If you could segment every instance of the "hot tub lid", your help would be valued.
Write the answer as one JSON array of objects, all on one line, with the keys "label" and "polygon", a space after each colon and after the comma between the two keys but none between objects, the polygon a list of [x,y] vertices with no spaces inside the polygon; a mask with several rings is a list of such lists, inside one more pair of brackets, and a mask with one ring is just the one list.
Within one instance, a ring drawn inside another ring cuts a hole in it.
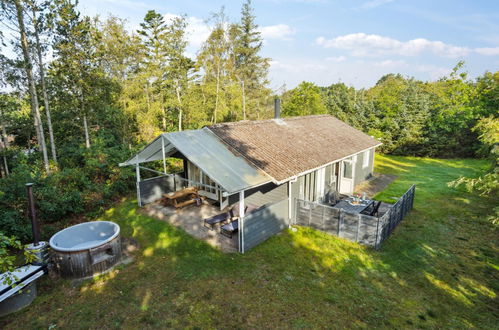
[{"label": "hot tub lid", "polygon": [[104,244],[112,240],[118,236],[120,232],[120,228],[118,224],[110,221],[92,221],[79,224],[63,229],[52,236],[49,242],[52,249],[63,252],[72,252],[90,249]]}]

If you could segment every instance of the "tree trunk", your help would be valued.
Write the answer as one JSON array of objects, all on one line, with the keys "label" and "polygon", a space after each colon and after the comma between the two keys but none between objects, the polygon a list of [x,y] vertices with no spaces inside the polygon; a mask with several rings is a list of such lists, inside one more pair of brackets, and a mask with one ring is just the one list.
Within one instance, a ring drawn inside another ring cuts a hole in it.
[{"label": "tree trunk", "polygon": [[162,106],[162,127],[164,132],[168,131],[167,130],[166,123],[167,125],[166,115],[166,111],[165,107]]},{"label": "tree trunk", "polygon": [[180,95],[179,87],[177,85],[176,91],[177,99],[179,106],[179,116],[178,120],[179,128],[178,126],[179,131],[182,131],[182,115],[183,117],[182,105]]},{"label": "tree trunk", "polygon": [[164,133],[165,131],[166,133],[167,127],[166,109],[164,105],[165,101],[163,93],[164,92],[160,92],[160,100],[162,112],[162,126]]},{"label": "tree trunk", "polygon": [[145,88],[146,102],[148,111],[148,115],[150,111],[150,102],[148,88],[147,84],[146,82]]},{"label": "tree trunk", "polygon": [[[5,173],[5,177],[9,176],[10,174],[7,161],[7,158],[4,152],[3,159],[4,169]],[[5,153],[6,149],[4,146],[4,151]]]},{"label": "tree trunk", "polygon": [[246,103],[245,90],[245,86],[244,81],[243,79],[241,83],[242,85],[242,100],[243,116],[243,120],[246,120]]},{"label": "tree trunk", "polygon": [[218,122],[217,121],[217,114],[219,99],[219,94],[220,76],[220,65],[218,65],[217,68],[217,74],[216,79],[217,77],[216,86],[216,98],[214,114],[214,123]]},{"label": "tree trunk", "polygon": [[47,91],[46,87],[44,67],[40,42],[39,37],[38,27],[38,23],[36,17],[36,12],[34,4],[32,10],[34,28],[34,32],[36,43],[36,49],[37,53],[39,70],[43,94],[45,111],[46,111],[48,132],[49,132],[49,139],[51,147],[52,158],[56,165],[58,161],[57,159],[56,148],[54,139],[53,130],[49,105],[49,100]]},{"label": "tree trunk", "polygon": [[9,171],[7,160],[5,153],[7,150],[9,146],[8,136],[7,136],[4,119],[3,117],[3,113],[0,109],[0,118],[2,121],[1,126],[2,124],[1,140],[3,147],[3,154],[4,172],[4,176],[6,177],[10,174]]},{"label": "tree trunk", "polygon": [[87,120],[87,118],[85,114],[83,117],[84,130],[85,136],[85,145],[87,149],[90,148],[90,141],[88,129]]},{"label": "tree trunk", "polygon": [[15,4],[20,35],[21,45],[22,50],[25,63],[25,69],[28,81],[30,98],[31,110],[34,116],[34,120],[35,126],[39,140],[38,142],[43,155],[43,160],[47,174],[50,172],[48,157],[46,148],[43,128],[43,124],[41,120],[38,104],[38,100],[36,92],[36,88],[32,70],[33,66],[31,61],[28,42],[24,22],[23,9],[20,0],[15,0]]}]

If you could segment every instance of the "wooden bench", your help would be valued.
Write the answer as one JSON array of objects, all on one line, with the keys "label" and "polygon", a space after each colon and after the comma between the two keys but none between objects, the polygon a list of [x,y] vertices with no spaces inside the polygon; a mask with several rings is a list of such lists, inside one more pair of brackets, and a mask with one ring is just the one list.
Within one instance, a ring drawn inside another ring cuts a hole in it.
[{"label": "wooden bench", "polygon": [[171,205],[177,208],[181,208],[193,204],[201,202],[202,200],[198,192],[198,188],[194,187],[188,187],[181,190],[174,192],[167,193],[162,195],[161,203],[165,206]]}]

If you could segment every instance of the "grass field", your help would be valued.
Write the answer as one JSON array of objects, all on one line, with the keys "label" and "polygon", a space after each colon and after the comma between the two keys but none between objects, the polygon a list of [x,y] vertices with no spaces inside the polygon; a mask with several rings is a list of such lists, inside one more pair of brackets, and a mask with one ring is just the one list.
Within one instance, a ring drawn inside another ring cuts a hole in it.
[{"label": "grass field", "polygon": [[498,232],[486,218],[494,205],[492,201],[449,188],[446,183],[462,175],[477,176],[487,163],[479,160],[440,160],[416,158],[377,156],[376,171],[399,176],[397,180],[376,197],[393,202],[392,196],[399,196],[413,183],[417,184],[415,207],[378,252],[310,229],[301,228],[296,232],[287,231],[276,236],[245,254],[223,254],[173,227],[138,213],[134,201],[126,200],[107,211],[101,218],[119,222],[124,236],[133,236],[142,247],[136,253],[134,262],[75,288],[68,281],[45,278],[39,283],[39,296],[30,308],[0,320],[1,328],[141,328],[147,327],[202,328],[377,328],[460,328],[475,327],[487,329],[499,328],[499,271]]}]

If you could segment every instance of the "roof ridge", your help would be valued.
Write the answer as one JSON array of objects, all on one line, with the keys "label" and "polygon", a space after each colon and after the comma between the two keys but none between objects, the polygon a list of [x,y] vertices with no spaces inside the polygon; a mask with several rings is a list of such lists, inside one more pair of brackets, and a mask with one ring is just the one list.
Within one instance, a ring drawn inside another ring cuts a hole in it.
[{"label": "roof ridge", "polygon": [[263,123],[272,122],[276,120],[292,121],[308,119],[310,118],[327,117],[337,118],[329,114],[318,114],[316,115],[295,116],[291,117],[283,117],[267,119],[255,120],[243,120],[232,122],[224,122],[206,126],[207,127],[216,127],[231,126],[254,125]]}]

